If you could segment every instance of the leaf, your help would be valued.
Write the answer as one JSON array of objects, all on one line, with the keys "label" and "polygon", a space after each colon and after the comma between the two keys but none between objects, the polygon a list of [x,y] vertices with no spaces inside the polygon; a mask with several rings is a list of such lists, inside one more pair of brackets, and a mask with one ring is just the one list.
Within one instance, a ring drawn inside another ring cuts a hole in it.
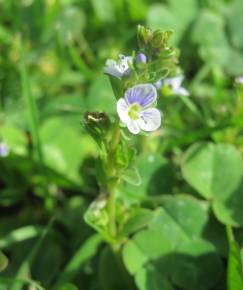
[{"label": "leaf", "polygon": [[7,267],[8,263],[8,259],[7,258],[1,250],[0,252],[0,273],[2,271]]},{"label": "leaf", "polygon": [[26,155],[27,153],[27,138],[21,130],[15,127],[9,126],[1,126],[1,136],[8,146],[9,146],[10,152],[13,152],[20,155]]},{"label": "leaf", "polygon": [[81,143],[85,140],[79,137],[77,130],[76,130],[68,124],[65,118],[59,118],[51,118],[46,121],[41,128],[40,133],[41,138],[43,145],[43,151],[45,159],[45,164],[51,168],[59,173],[63,173],[66,176],[73,181],[78,182],[80,181],[79,173],[79,169],[81,162],[82,155],[84,148]]},{"label": "leaf", "polygon": [[195,0],[169,0],[168,5],[158,4],[153,4],[148,11],[147,17],[147,21],[148,25],[154,29],[172,30],[176,31],[172,38],[176,44],[177,43],[180,42],[190,23],[197,15],[198,5]]},{"label": "leaf", "polygon": [[115,13],[113,3],[111,0],[91,0],[92,5],[96,15],[98,19],[102,22],[113,22],[115,19]]},{"label": "leaf", "polygon": [[100,235],[96,234],[87,239],[77,250],[64,269],[58,276],[58,278],[54,286],[53,285],[53,290],[58,290],[61,285],[65,283],[70,282],[74,279],[79,272],[84,263],[91,259],[97,252],[98,248],[100,245],[102,241]]},{"label": "leaf", "polygon": [[137,199],[150,195],[157,195],[171,192],[175,180],[175,176],[174,169],[171,163],[164,158],[159,154],[152,153],[154,154],[144,154],[139,156],[136,161],[134,165],[138,170],[141,177],[141,183],[138,191],[136,187],[129,184],[122,186],[121,191],[122,192],[126,194],[126,197],[131,197]]},{"label": "leaf", "polygon": [[[179,34],[180,29],[180,27],[178,31],[179,21],[176,20],[175,16],[171,10],[165,5],[161,4],[154,4],[149,8],[147,16],[147,25],[153,29],[157,29],[162,28],[160,29],[167,30],[172,29],[176,31],[177,31],[175,42],[179,42],[180,31]],[[175,37],[175,35],[172,36]]]},{"label": "leaf", "polygon": [[110,83],[114,94],[117,100],[118,100],[123,97],[123,88],[121,80],[118,79],[118,78],[111,76],[109,76]]},{"label": "leaf", "polygon": [[139,290],[172,290],[174,289],[167,280],[166,278],[161,276],[159,269],[154,266],[150,264],[138,271],[135,278],[137,286]]},{"label": "leaf", "polygon": [[118,252],[112,251],[111,247],[106,246],[102,251],[100,255],[99,262],[98,281],[99,279],[99,289],[104,290],[114,290],[114,289],[118,290],[131,289],[132,282],[131,279],[128,274],[123,267],[122,261],[120,259]]},{"label": "leaf", "polygon": [[219,279],[222,271],[222,265],[219,257],[215,250],[214,246],[210,243],[206,241],[200,239],[196,239],[188,242],[183,243],[177,248],[176,254],[172,255],[170,263],[172,267],[171,266],[170,274],[174,283],[178,286],[187,289],[192,290],[199,289],[197,290],[211,289]]},{"label": "leaf", "polygon": [[115,111],[116,103],[115,101],[113,92],[111,87],[109,83],[109,79],[104,75],[99,75],[101,76],[97,76],[95,80],[90,87],[88,92],[88,96],[86,100],[86,105],[87,110],[92,111],[97,111],[109,113],[114,113]]},{"label": "leaf", "polygon": [[0,249],[3,249],[12,245],[12,244],[24,241],[28,239],[34,238],[40,235],[42,231],[43,230],[39,227],[35,226],[23,226],[25,227],[18,228],[12,231],[4,237],[0,239]]},{"label": "leaf", "polygon": [[141,183],[141,177],[139,173],[139,172],[136,167],[131,167],[129,168],[128,168],[122,172],[121,177],[123,180],[130,184],[135,186],[139,186]]},{"label": "leaf", "polygon": [[147,225],[151,222],[154,217],[154,215],[153,211],[146,209],[140,208],[136,210],[135,210],[132,215],[124,225],[120,234],[122,236],[126,237],[134,233]]},{"label": "leaf", "polygon": [[243,74],[243,57],[241,52],[236,50],[232,48],[232,49],[229,50],[227,61],[225,65],[225,69],[227,72],[228,73],[234,76],[238,76]]},{"label": "leaf", "polygon": [[209,10],[205,9],[206,10],[201,10],[200,14],[193,28],[192,35],[192,41],[200,45],[200,49],[199,51],[204,61],[216,64],[222,65],[226,64],[228,56],[229,50],[229,46],[224,29],[224,19],[222,16],[215,13]]},{"label": "leaf", "polygon": [[59,14],[55,24],[56,28],[60,35],[62,41],[66,44],[70,43],[70,39],[78,39],[82,33],[82,32],[85,27],[86,23],[86,19],[85,15],[81,9],[75,8],[75,6],[66,6],[60,14]]},{"label": "leaf", "polygon": [[240,0],[234,0],[230,6],[228,10],[228,14],[227,15],[229,24],[230,32],[231,39],[235,47],[243,49],[243,32],[241,28],[243,27],[243,20],[242,16],[243,10],[242,1]]},{"label": "leaf", "polygon": [[229,195],[231,193],[237,188],[241,180],[242,174],[242,161],[240,153],[231,145],[225,145],[221,144],[215,145],[211,143],[199,143],[190,147],[184,156],[182,164],[182,172],[184,177],[188,182],[191,185],[204,197],[208,199],[222,198]]},{"label": "leaf", "polygon": [[[173,285],[190,290],[201,289],[199,290],[210,289],[217,283],[221,274],[222,264],[214,246],[209,242],[202,239],[203,231],[207,221],[207,216],[205,204],[187,196],[171,197],[164,201],[164,207],[158,209],[155,213],[154,219],[148,224],[148,228],[141,231],[134,235],[125,245],[123,249],[123,257],[124,263],[130,274],[134,276],[138,288],[142,290],[147,289],[149,290],[154,289],[158,290],[169,289],[173,289]],[[167,281],[173,281],[172,285]]]},{"label": "leaf", "polygon": [[[23,285],[27,285],[35,287],[35,289],[40,290],[45,290],[44,288],[39,285],[40,284],[30,279],[13,278],[0,277],[0,281],[1,285],[6,285],[7,287],[12,284],[15,283],[19,285],[19,284],[23,286]],[[10,288],[3,288],[3,289],[4,290]],[[1,290],[2,288],[0,288]]]},{"label": "leaf", "polygon": [[13,282],[10,287],[10,290],[21,290],[21,286],[19,284],[17,280],[19,279],[23,279],[27,278],[29,270],[38,252],[39,251],[43,241],[46,237],[50,230],[53,224],[54,220],[55,219],[52,219],[45,228],[41,235],[34,245],[25,259],[26,260],[23,260],[18,269],[16,275],[15,273],[15,278]]},{"label": "leaf", "polygon": [[211,143],[199,143],[190,147],[184,156],[182,163],[182,172],[184,177],[190,185],[194,187],[203,197],[212,201],[214,213],[219,220],[224,223],[236,226],[243,225],[243,215],[242,211],[243,203],[243,199],[242,195],[243,189],[243,181],[242,179],[243,175],[242,158],[240,152],[233,146],[220,144],[214,145]]},{"label": "leaf", "polygon": [[189,196],[179,195],[173,198],[168,198],[168,200],[164,202],[164,207],[160,209],[160,210],[150,226],[150,228],[163,232],[164,235],[169,237],[173,248],[177,247],[178,245],[191,239],[196,237],[200,238],[206,224],[208,220],[205,204]]},{"label": "leaf", "polygon": [[227,284],[228,290],[242,290],[243,288],[243,266],[242,264],[240,251],[239,247],[237,243],[234,239],[232,231],[230,227],[228,227],[227,230],[228,234],[229,250],[228,262],[227,271]]}]

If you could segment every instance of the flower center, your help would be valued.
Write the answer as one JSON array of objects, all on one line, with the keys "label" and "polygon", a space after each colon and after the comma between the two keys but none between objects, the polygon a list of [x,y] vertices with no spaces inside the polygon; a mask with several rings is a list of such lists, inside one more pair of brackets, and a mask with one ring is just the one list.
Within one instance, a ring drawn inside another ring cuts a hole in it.
[{"label": "flower center", "polygon": [[139,113],[141,110],[141,106],[137,103],[132,104],[129,108],[128,113],[129,117],[133,120],[135,120],[139,118]]}]

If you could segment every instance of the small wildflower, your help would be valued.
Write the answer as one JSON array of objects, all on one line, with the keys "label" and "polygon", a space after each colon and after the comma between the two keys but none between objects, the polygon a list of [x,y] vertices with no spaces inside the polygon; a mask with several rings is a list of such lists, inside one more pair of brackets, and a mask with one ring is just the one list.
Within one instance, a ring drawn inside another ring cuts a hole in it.
[{"label": "small wildflower", "polygon": [[134,134],[138,134],[141,130],[148,131],[153,131],[159,128],[161,124],[161,114],[159,110],[150,106],[155,105],[157,97],[157,92],[155,88],[152,84],[140,84],[126,90],[124,98],[120,98],[117,103],[117,112],[121,121],[125,124],[130,132]]},{"label": "small wildflower", "polygon": [[0,157],[7,157],[9,154],[9,148],[6,143],[2,142],[0,142]]},{"label": "small wildflower", "polygon": [[159,80],[155,82],[154,85],[156,88],[157,89],[159,90],[162,86],[163,82],[162,84],[162,80]]},{"label": "small wildflower", "polygon": [[136,63],[141,63],[145,64],[147,62],[147,58],[145,54],[141,53],[139,53],[136,57]]},{"label": "small wildflower", "polygon": [[127,75],[129,75],[130,71],[129,65],[132,64],[133,60],[134,59],[130,56],[125,56],[120,54],[119,56],[119,60],[118,61],[112,60],[114,59],[109,59],[106,61],[106,65],[104,69],[104,72],[108,74],[116,77],[120,79],[124,76]]},{"label": "small wildflower", "polygon": [[189,96],[189,92],[184,88],[181,85],[183,81],[184,77],[183,75],[179,75],[177,76],[172,78],[168,78],[163,81],[163,86],[167,86],[171,88],[173,93],[173,94],[181,96]]},{"label": "small wildflower", "polygon": [[243,85],[243,76],[240,76],[236,78],[235,81],[238,85],[239,84]]}]

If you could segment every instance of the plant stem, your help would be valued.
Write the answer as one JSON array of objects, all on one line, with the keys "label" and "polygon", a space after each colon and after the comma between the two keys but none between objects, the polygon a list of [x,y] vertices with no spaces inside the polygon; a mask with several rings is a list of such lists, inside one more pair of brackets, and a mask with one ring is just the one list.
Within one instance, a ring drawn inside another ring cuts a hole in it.
[{"label": "plant stem", "polygon": [[109,222],[109,230],[112,237],[115,237],[116,235],[116,211],[115,209],[116,205],[115,200],[116,202],[115,195],[115,186],[111,185],[108,185],[109,196],[108,203]]},{"label": "plant stem", "polygon": [[119,120],[116,120],[114,124],[113,130],[111,138],[109,154],[108,158],[108,162],[107,183],[107,187],[109,194],[108,204],[109,222],[109,230],[112,237],[115,237],[117,229],[116,228],[116,201],[115,197],[117,182],[117,176],[115,161],[115,156],[116,148],[120,141],[120,135]]}]

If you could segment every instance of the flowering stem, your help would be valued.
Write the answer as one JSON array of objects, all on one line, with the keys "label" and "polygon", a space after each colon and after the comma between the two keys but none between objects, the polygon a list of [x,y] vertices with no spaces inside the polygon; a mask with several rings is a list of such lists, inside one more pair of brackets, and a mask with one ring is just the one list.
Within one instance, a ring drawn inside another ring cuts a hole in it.
[{"label": "flowering stem", "polygon": [[120,141],[120,135],[119,120],[116,120],[113,128],[110,145],[108,160],[107,181],[107,187],[109,194],[108,204],[109,222],[109,230],[112,237],[116,237],[116,210],[115,197],[117,182],[117,172],[115,162],[115,156],[116,148]]},{"label": "flowering stem", "polygon": [[109,231],[112,237],[115,237],[116,235],[116,219],[115,202],[115,186],[114,186],[111,184],[109,184],[108,187],[109,194],[108,205],[109,223]]}]

